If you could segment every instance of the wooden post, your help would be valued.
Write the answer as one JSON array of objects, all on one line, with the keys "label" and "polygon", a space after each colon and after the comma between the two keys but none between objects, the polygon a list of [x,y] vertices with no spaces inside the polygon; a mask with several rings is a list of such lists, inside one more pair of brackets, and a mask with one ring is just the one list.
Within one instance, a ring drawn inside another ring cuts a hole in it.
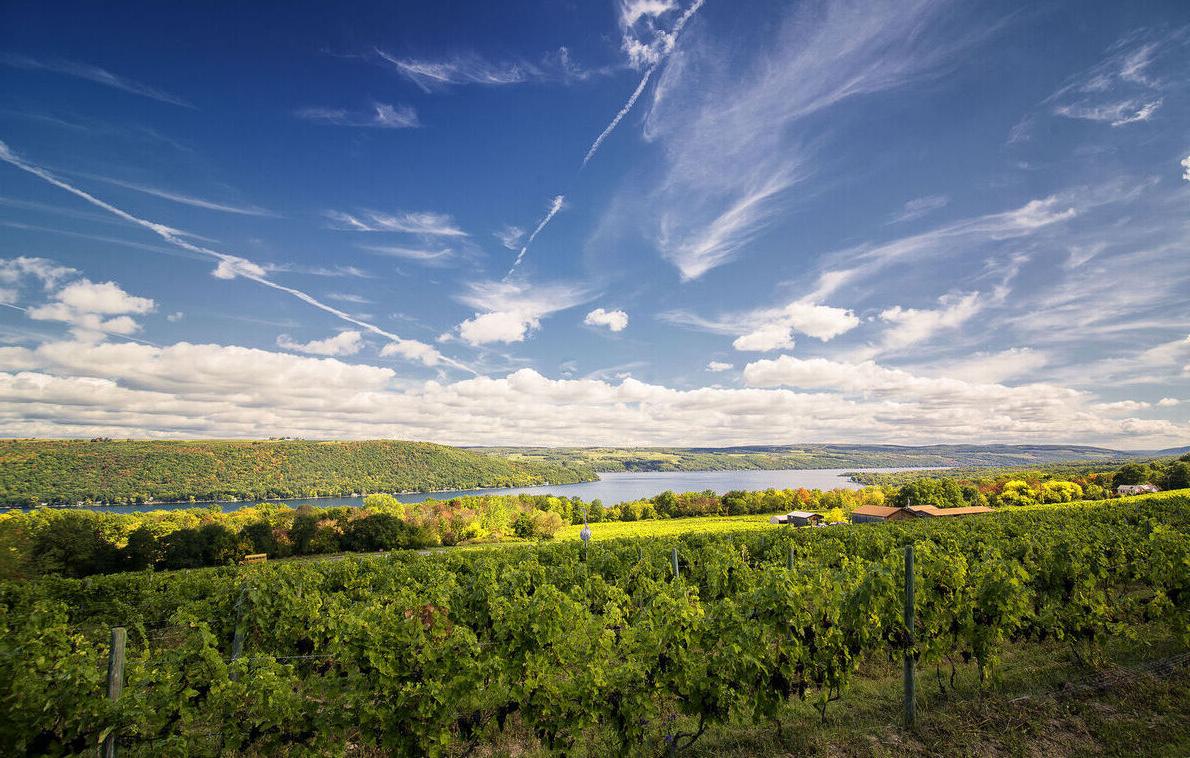
[{"label": "wooden post", "polygon": [[671,556],[674,579],[680,578],[679,559],[677,548],[673,548]]},{"label": "wooden post", "polygon": [[[125,651],[127,634],[125,627],[112,627],[111,632],[111,644],[109,654],[109,664],[107,682],[108,698],[113,701],[118,700],[122,692],[124,680]],[[117,735],[114,729],[104,740],[102,754],[103,758],[115,758]]]},{"label": "wooden post", "polygon": [[904,621],[908,637],[906,650],[904,656],[904,708],[905,728],[914,730],[916,722],[915,662],[912,649],[915,642],[915,597],[914,554],[913,545],[908,545],[904,551],[905,572]]},{"label": "wooden post", "polygon": [[[246,625],[244,619],[244,606],[246,599],[248,588],[243,587],[235,605],[236,615],[232,648],[231,662],[233,663],[241,656],[246,632]],[[238,679],[238,675],[234,670],[229,677],[234,681]]]}]

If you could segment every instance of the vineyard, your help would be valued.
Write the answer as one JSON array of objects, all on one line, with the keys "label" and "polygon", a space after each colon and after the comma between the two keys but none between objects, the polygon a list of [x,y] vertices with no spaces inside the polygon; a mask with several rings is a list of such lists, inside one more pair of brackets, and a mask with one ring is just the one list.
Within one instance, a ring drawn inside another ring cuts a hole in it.
[{"label": "vineyard", "polygon": [[[515,724],[547,750],[604,753],[677,751],[694,743],[708,726],[736,720],[776,722],[790,699],[811,701],[825,720],[834,702],[847,698],[857,670],[866,660],[899,660],[907,651],[944,689],[957,671],[994,683],[998,658],[1007,646],[1060,640],[1084,660],[1093,660],[1100,642],[1159,624],[1190,645],[1190,495],[1180,492],[1101,503],[1021,508],[974,520],[926,520],[824,529],[757,529],[726,534],[608,540],[587,547],[570,542],[492,550],[92,577],[82,580],[49,577],[0,585],[0,750],[5,754],[79,754],[112,737],[124,755],[305,754],[441,754],[490,742]],[[105,698],[110,629],[128,628],[123,694]],[[916,597],[913,634],[903,620],[903,547],[914,546]]]}]

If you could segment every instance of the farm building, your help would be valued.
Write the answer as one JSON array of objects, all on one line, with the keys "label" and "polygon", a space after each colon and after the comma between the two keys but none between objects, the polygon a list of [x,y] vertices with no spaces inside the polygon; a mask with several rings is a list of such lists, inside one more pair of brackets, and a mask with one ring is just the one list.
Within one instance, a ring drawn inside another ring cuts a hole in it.
[{"label": "farm building", "polygon": [[851,519],[853,523],[881,522],[912,517],[905,509],[894,506],[882,506],[866,505],[854,509],[851,514]]},{"label": "farm building", "polygon": [[913,505],[909,506],[862,506],[852,511],[851,517],[853,523],[862,523],[879,522],[913,518],[958,517],[993,512],[991,508],[980,506],[941,508],[931,505]]},{"label": "farm building", "polygon": [[787,524],[795,526],[809,526],[816,525],[822,522],[822,514],[802,511],[792,511],[786,514],[772,516],[769,523],[776,524]]},{"label": "farm building", "polygon": [[925,517],[929,518],[940,517],[955,517],[985,513],[990,513],[994,509],[983,506],[973,506],[963,507],[941,508],[931,505],[920,505],[918,506],[907,506],[907,510],[911,511],[915,517]]},{"label": "farm building", "polygon": [[1124,485],[1117,486],[1116,490],[1117,494],[1123,496],[1144,494],[1160,492],[1160,490],[1157,486],[1146,483],[1147,484]]}]

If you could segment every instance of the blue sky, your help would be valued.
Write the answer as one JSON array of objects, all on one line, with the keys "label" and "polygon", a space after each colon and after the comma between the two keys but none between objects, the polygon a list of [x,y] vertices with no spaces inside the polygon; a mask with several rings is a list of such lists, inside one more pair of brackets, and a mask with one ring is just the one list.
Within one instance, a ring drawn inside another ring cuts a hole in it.
[{"label": "blue sky", "polygon": [[0,22],[0,423],[8,436],[400,437],[463,444],[718,444],[822,442],[1081,442],[1145,449],[1190,443],[1190,7],[1183,3],[732,2],[683,0],[598,2],[426,3],[177,8],[172,4],[5,3]]}]

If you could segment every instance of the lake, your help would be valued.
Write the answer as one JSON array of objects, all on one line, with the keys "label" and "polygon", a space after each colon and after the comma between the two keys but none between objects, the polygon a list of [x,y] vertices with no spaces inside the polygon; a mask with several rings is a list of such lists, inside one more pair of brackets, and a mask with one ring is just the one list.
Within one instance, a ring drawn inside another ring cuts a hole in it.
[{"label": "lake", "polygon": [[[598,481],[573,484],[401,494],[394,496],[403,503],[415,503],[430,499],[444,500],[459,496],[491,494],[498,495],[526,494],[577,497],[587,501],[598,499],[608,506],[627,501],[651,497],[667,490],[678,492],[711,490],[719,494],[734,490],[753,490],[798,488],[817,489],[858,489],[862,486],[849,480],[843,473],[861,471],[896,471],[919,470],[914,468],[850,468],[844,469],[699,471],[671,472],[618,472],[602,473]],[[203,507],[210,504],[180,503],[159,503],[144,505],[120,505],[92,506],[92,510],[126,513]],[[360,506],[363,497],[328,497],[273,501],[297,507],[306,504],[322,507],[339,506]],[[255,501],[216,503],[226,512],[254,505]]]}]

